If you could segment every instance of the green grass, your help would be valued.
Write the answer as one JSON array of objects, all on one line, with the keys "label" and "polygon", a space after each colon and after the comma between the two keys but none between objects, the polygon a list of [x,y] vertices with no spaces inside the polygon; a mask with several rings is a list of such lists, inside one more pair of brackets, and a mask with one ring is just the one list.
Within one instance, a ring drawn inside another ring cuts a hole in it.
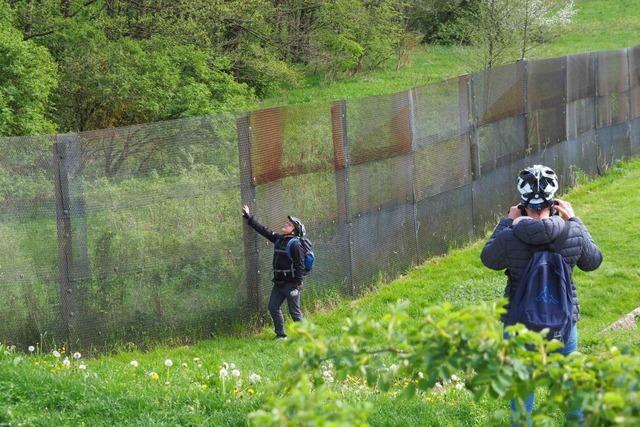
[{"label": "green grass", "polygon": [[[393,93],[447,79],[478,70],[470,62],[470,48],[462,46],[448,46],[426,45],[412,51],[410,64],[396,71],[394,66],[386,69],[367,72],[357,76],[329,81],[311,75],[300,88],[285,90],[262,101],[258,107],[294,104],[356,98]],[[616,49],[640,45],[640,0],[577,0],[577,12],[573,22],[558,35],[547,43],[536,48],[527,55],[529,59],[545,58],[592,51]]]},{"label": "green grass", "polygon": [[[145,353],[137,351],[132,344],[113,354],[86,361],[87,371],[77,369],[79,362],[73,361],[71,369],[62,368],[51,356],[28,356],[20,353],[0,354],[0,424],[19,425],[243,425],[246,415],[263,404],[266,390],[286,375],[282,370],[283,362],[295,356],[295,349],[283,342],[272,341],[272,331],[264,329],[260,334],[237,337],[222,337],[200,342],[192,346],[163,346]],[[575,276],[582,308],[582,319],[579,325],[581,339],[579,349],[584,352],[596,352],[608,344],[638,346],[640,339],[638,332],[601,333],[602,328],[636,307],[640,298],[640,262],[636,254],[640,252],[640,220],[638,184],[640,180],[640,158],[623,165],[617,165],[604,177],[582,184],[565,196],[573,203],[576,213],[586,223],[603,252],[605,260],[599,270],[587,274],[579,272]],[[357,301],[344,301],[336,310],[310,315],[309,319],[322,327],[322,334],[336,334],[346,317],[360,309],[373,318],[387,312],[389,304],[399,299],[411,300],[411,310],[416,316],[423,307],[448,301],[459,306],[485,300],[494,300],[501,295],[505,281],[504,274],[485,269],[478,259],[485,239],[430,261]],[[444,394],[402,401],[385,394],[366,395],[376,408],[370,419],[374,425],[440,425],[447,419],[447,425],[482,425],[494,423],[490,415],[506,406],[505,402],[487,399],[476,402],[464,391],[452,390]],[[264,381],[253,387],[257,394],[249,395],[246,388],[240,396],[222,395],[218,372],[223,361],[237,364],[246,383],[250,371],[261,375]],[[159,373],[159,381],[152,381],[146,374],[151,371]],[[166,358],[171,358],[175,365],[170,368],[163,366]],[[140,363],[137,369],[128,364],[133,358]],[[197,357],[201,359],[201,368],[193,359]]]}]

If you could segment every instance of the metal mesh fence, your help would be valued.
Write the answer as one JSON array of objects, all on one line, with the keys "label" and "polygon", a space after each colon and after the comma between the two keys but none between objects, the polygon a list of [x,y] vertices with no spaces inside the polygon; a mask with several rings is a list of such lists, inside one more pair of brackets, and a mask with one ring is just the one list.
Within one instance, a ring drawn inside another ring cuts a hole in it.
[{"label": "metal mesh fence", "polygon": [[92,348],[116,342],[142,342],[169,337],[201,337],[235,329],[237,324],[264,317],[271,286],[272,244],[241,223],[240,206],[246,203],[259,221],[278,232],[289,214],[304,219],[318,259],[312,273],[305,281],[304,306],[339,295],[356,296],[379,278],[393,276],[415,263],[481,236],[517,199],[514,183],[520,169],[535,162],[550,165],[560,176],[563,190],[572,185],[578,168],[593,176],[620,158],[640,153],[640,47],[621,50],[518,63],[395,94],[349,101],[293,106],[48,137],[4,138],[0,163],[0,178],[3,183],[0,204],[0,230],[4,256],[0,260],[0,341],[22,345],[70,342]]}]

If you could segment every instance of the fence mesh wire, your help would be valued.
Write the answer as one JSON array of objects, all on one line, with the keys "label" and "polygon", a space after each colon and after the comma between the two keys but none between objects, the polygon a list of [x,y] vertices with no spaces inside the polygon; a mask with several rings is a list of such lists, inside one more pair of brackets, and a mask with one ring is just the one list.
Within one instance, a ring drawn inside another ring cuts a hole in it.
[{"label": "fence mesh wire", "polygon": [[415,263],[481,236],[517,199],[514,182],[520,169],[535,162],[551,166],[560,176],[563,190],[572,185],[577,169],[595,176],[618,159],[640,153],[640,47],[628,49],[517,63],[399,93],[355,100],[284,107],[55,136],[4,138],[0,166],[3,185],[0,213],[2,256],[0,260],[0,341],[21,345],[62,343],[98,348],[117,342],[143,342],[170,337],[204,337],[212,333],[234,331],[237,325],[264,318],[271,285],[272,244],[244,225],[240,217],[240,205],[247,204],[258,221],[278,232],[289,214],[303,218],[314,246],[317,265],[305,281],[303,304],[309,306],[337,295],[356,296],[381,277],[391,277]]}]

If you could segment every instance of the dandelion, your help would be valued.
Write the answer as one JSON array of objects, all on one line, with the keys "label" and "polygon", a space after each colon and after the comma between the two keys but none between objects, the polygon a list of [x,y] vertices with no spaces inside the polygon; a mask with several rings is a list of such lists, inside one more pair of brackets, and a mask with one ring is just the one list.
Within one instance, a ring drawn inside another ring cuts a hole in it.
[{"label": "dandelion", "polygon": [[78,367],[78,369],[82,370],[86,370],[86,366],[84,364],[80,364]]},{"label": "dandelion", "polygon": [[395,374],[398,370],[398,365],[394,364],[392,364],[389,368],[390,371]]},{"label": "dandelion", "polygon": [[180,365],[184,368],[187,368],[188,367],[187,363],[182,363],[182,365]]},{"label": "dandelion", "polygon": [[227,368],[224,367],[220,369],[219,374],[220,378],[224,380],[229,378],[229,373],[227,369]]},{"label": "dandelion", "polygon": [[65,357],[63,361],[63,365],[66,367],[70,366],[70,362],[71,363],[68,357]]},{"label": "dandelion", "polygon": [[81,358],[81,353],[77,352],[76,352],[74,353],[73,353],[72,357],[77,360]]},{"label": "dandelion", "polygon": [[135,360],[131,360],[130,365],[135,368],[137,368],[139,365],[139,363]]},{"label": "dandelion", "polygon": [[240,371],[237,369],[233,369],[231,373],[232,376],[236,378],[238,378],[240,375]]},{"label": "dandelion", "polygon": [[29,352],[32,353],[35,351],[35,347],[33,346],[29,346],[28,349]]},{"label": "dandelion", "polygon": [[251,384],[255,384],[260,382],[261,380],[261,376],[255,373],[251,373],[249,376],[249,381]]},{"label": "dandelion", "polygon": [[232,362],[229,366],[230,369],[234,370],[236,369],[236,365],[233,363]]},{"label": "dandelion", "polygon": [[174,366],[173,365],[173,363],[171,359],[166,359],[164,362],[165,366],[170,367]]},{"label": "dandelion", "polygon": [[249,395],[253,395],[255,394],[255,390],[253,388],[249,388],[248,387],[247,392]]},{"label": "dandelion", "polygon": [[419,373],[418,371],[418,377],[421,379],[425,378],[424,377],[424,373],[420,371]]},{"label": "dandelion", "polygon": [[456,384],[455,387],[457,390],[461,390],[464,389],[465,386],[464,383],[460,382]]},{"label": "dandelion", "polygon": [[457,375],[453,374],[451,377],[451,379],[454,383],[455,382],[459,381],[459,377]]},{"label": "dandelion", "polygon": [[193,360],[194,363],[199,363],[201,359],[198,357],[194,357]]},{"label": "dandelion", "polygon": [[57,358],[60,358],[61,357],[61,353],[56,350],[53,350],[52,353],[53,356]]},{"label": "dandelion", "polygon": [[154,381],[158,381],[159,380],[159,376],[155,371],[154,373],[153,371],[148,373],[149,378]]}]

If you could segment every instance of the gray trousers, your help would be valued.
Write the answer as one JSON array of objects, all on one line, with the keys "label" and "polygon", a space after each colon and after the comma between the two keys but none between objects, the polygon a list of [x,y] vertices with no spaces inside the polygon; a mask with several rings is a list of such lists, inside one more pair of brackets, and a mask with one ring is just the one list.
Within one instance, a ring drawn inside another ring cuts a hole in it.
[{"label": "gray trousers", "polygon": [[284,317],[280,308],[286,298],[289,312],[294,321],[303,321],[303,315],[300,308],[300,299],[301,291],[295,296],[291,296],[290,293],[295,288],[294,284],[285,282],[281,284],[274,284],[271,293],[268,305],[269,312],[273,320],[276,335],[281,336],[286,336],[284,326]]}]

